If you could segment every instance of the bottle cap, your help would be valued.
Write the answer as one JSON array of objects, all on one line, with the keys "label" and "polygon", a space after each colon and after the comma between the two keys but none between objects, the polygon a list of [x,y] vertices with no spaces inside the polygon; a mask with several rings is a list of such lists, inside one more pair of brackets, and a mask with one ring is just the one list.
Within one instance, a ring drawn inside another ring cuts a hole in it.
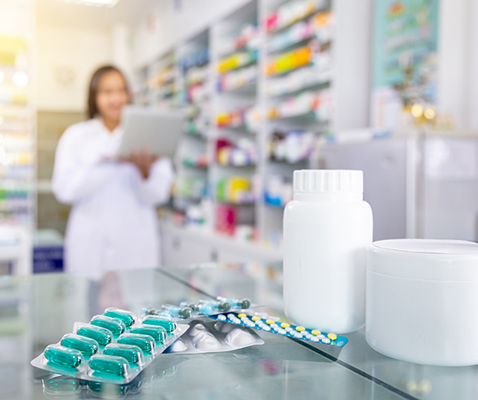
[{"label": "bottle cap", "polygon": [[293,178],[293,187],[294,193],[363,193],[363,172],[359,170],[295,170]]}]

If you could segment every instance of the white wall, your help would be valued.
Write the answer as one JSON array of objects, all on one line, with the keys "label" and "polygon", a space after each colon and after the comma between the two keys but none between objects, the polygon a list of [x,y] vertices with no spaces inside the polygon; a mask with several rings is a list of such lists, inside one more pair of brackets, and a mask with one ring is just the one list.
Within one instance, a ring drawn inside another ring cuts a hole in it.
[{"label": "white wall", "polygon": [[131,36],[132,28],[126,24],[114,24],[112,31],[112,58],[114,65],[120,68],[131,81],[133,75],[133,50]]},{"label": "white wall", "polygon": [[155,9],[150,11],[141,21],[135,30],[134,59],[134,66],[138,67],[146,64],[170,48],[175,44],[190,37],[204,29],[213,22],[227,15],[243,5],[248,3],[252,0],[185,0],[179,1],[182,5],[180,10],[176,10],[174,4],[174,0],[161,0]]},{"label": "white wall", "polygon": [[437,100],[439,112],[446,113],[452,115],[455,122],[456,128],[461,129],[468,127],[466,111],[465,86],[465,68],[468,49],[467,44],[469,40],[467,29],[468,22],[467,17],[469,10],[469,0],[440,0],[438,35],[438,98]]},{"label": "white wall", "polygon": [[474,0],[440,0],[439,20],[438,55],[438,111],[453,116],[455,128],[461,130],[478,130],[478,23],[478,2]]},{"label": "white wall", "polygon": [[464,75],[464,83],[466,90],[465,96],[467,100],[466,111],[468,115],[467,124],[469,128],[478,131],[478,22],[478,1],[469,0],[471,3],[467,14],[468,24],[467,34],[469,38],[466,42],[468,47],[467,51],[468,57],[466,61],[466,67]]},{"label": "white wall", "polygon": [[37,106],[38,110],[63,111],[84,111],[86,107],[87,86],[92,73],[98,66],[112,62],[112,35],[107,31],[82,30],[77,28],[71,29],[60,27],[43,26],[38,23],[36,39],[37,43]]},{"label": "white wall", "polygon": [[370,103],[372,43],[372,37],[373,5],[371,0],[363,0],[359,2],[352,0],[334,0],[332,4],[336,25],[333,51],[334,49],[335,76],[339,77],[333,84],[335,106],[334,131],[340,131],[353,129],[370,127]]}]

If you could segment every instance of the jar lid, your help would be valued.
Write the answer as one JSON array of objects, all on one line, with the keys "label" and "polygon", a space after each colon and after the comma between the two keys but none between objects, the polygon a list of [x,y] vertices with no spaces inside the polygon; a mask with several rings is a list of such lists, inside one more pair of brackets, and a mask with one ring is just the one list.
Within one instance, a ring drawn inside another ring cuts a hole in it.
[{"label": "jar lid", "polygon": [[478,244],[472,242],[452,240],[404,239],[386,240],[375,242],[368,247],[367,262],[367,270],[394,277],[435,281],[478,281]]}]

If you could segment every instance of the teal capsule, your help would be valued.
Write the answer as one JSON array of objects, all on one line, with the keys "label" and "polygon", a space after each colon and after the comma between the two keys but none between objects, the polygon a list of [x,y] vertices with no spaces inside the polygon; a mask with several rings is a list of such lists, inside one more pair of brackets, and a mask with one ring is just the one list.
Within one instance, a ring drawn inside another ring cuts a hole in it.
[{"label": "teal capsule", "polygon": [[160,326],[146,325],[142,326],[131,330],[131,333],[135,334],[139,334],[151,336],[155,341],[157,345],[162,345],[165,343],[167,335],[166,329]]},{"label": "teal capsule", "polygon": [[168,334],[173,334],[177,328],[177,324],[171,321],[166,320],[159,318],[161,317],[153,316],[146,316],[143,321],[143,325],[147,325],[160,326],[164,328]]},{"label": "teal capsule", "polygon": [[127,328],[131,327],[136,321],[136,316],[132,313],[131,312],[115,308],[107,308],[104,313],[104,316],[120,320],[124,323]]},{"label": "teal capsule", "polygon": [[66,348],[59,346],[51,345],[46,348],[44,352],[44,356],[50,363],[55,364],[61,366],[72,368],[77,368],[81,365],[83,361],[83,357],[81,352],[77,350]]},{"label": "teal capsule", "polygon": [[77,350],[81,352],[84,357],[88,358],[92,356],[98,352],[99,346],[98,342],[93,339],[73,334],[66,334],[61,340],[60,344],[64,347]]},{"label": "teal capsule", "polygon": [[155,341],[149,335],[139,334],[135,334],[132,333],[128,334],[124,334],[120,336],[117,342],[119,344],[123,344],[137,346],[145,353],[153,353],[155,349]]},{"label": "teal capsule", "polygon": [[125,332],[126,328],[125,324],[120,320],[104,316],[95,316],[90,322],[90,324],[107,329],[112,332],[114,338],[118,337]]},{"label": "teal capsule", "polygon": [[101,346],[105,346],[112,342],[113,336],[112,332],[107,329],[96,326],[91,325],[87,325],[82,327],[77,330],[77,335],[93,339]]},{"label": "teal capsule", "polygon": [[142,362],[143,353],[141,349],[137,346],[121,344],[110,344],[104,349],[103,354],[106,355],[122,357],[126,359],[130,364],[138,364]]},{"label": "teal capsule", "polygon": [[122,357],[108,356],[100,355],[96,355],[91,358],[88,364],[93,371],[116,376],[121,377],[128,375],[129,370],[129,366],[127,360]]}]

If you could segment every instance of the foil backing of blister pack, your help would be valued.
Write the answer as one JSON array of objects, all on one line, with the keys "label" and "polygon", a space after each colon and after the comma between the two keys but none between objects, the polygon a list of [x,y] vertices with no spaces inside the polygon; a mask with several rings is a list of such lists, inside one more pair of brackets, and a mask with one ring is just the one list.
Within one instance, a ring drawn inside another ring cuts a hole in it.
[{"label": "foil backing of blister pack", "polygon": [[[109,376],[105,374],[100,375],[93,372],[89,366],[89,358],[84,358],[82,365],[75,369],[68,367],[64,367],[57,364],[51,364],[45,357],[44,352],[31,361],[31,365],[37,368],[83,380],[94,382],[121,384],[127,384],[134,380],[153,360],[161,354],[172,344],[184,334],[189,328],[189,324],[177,324],[176,330],[171,334],[166,335],[166,339],[162,345],[155,345],[155,351],[151,354],[143,353],[143,358],[141,363],[137,365],[131,365],[130,363],[127,375],[123,377],[115,376]],[[90,325],[85,323],[75,322],[73,330],[75,334],[80,327]],[[142,320],[139,320],[132,326],[128,330],[125,334],[134,329],[142,326]],[[104,347],[100,346],[98,351],[92,358],[98,355],[103,355]],[[115,338],[110,344],[116,344],[119,338]],[[55,346],[60,346],[60,340]]]},{"label": "foil backing of blister pack", "polygon": [[206,317],[196,319],[190,322],[190,327],[187,333],[170,346],[165,352],[167,354],[177,353],[184,354],[194,354],[232,351],[247,347],[264,344],[264,342],[257,333],[253,330],[246,327],[240,327],[219,321],[214,321]]}]

